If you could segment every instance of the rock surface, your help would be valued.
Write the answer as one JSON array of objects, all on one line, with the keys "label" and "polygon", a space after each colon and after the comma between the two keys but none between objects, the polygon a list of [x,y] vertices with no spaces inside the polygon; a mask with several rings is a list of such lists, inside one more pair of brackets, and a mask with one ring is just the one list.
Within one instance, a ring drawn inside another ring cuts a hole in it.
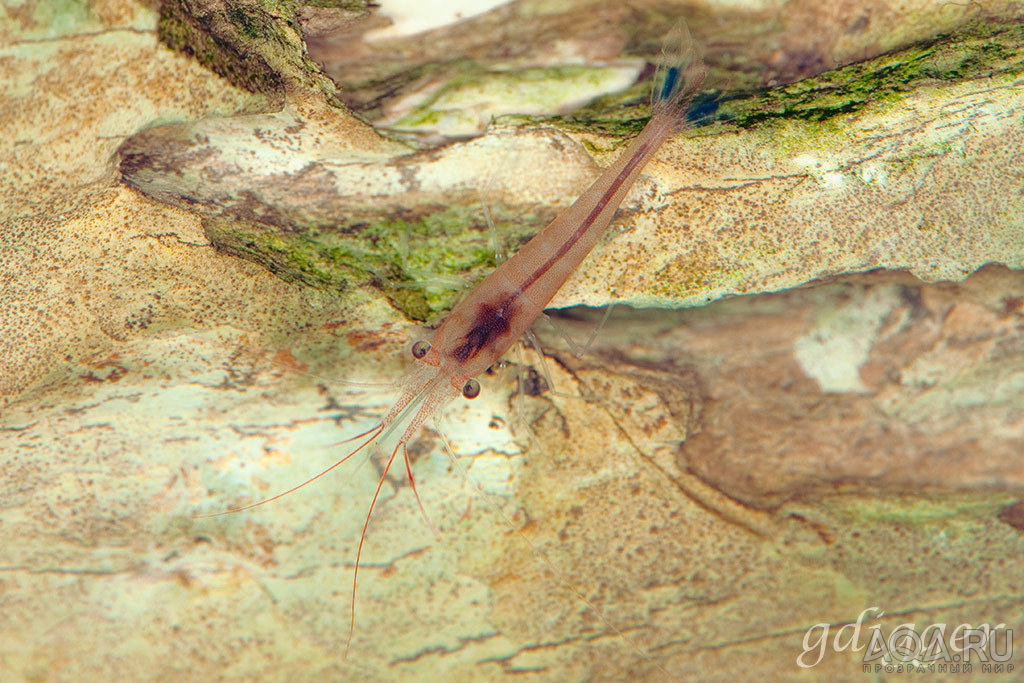
[{"label": "rock surface", "polygon": [[[256,156],[274,151],[282,177],[325,157],[302,156],[315,147],[351,160],[348,181],[391,193],[395,206],[413,196],[402,177],[416,176],[423,196],[450,194],[461,207],[502,162],[487,154],[504,134],[521,140],[527,164],[560,163],[557,181],[515,191],[542,217],[597,173],[625,135],[570,122],[556,129],[515,121],[478,140],[420,152],[344,114],[321,78],[304,79],[302,53],[264,62],[302,67],[280,91],[248,94],[158,42],[158,15],[132,3],[100,0],[55,16],[47,4],[24,3],[4,38],[0,114],[14,135],[2,136],[0,390],[0,680],[237,679],[491,680],[513,674],[535,680],[786,679],[818,656],[804,636],[815,624],[845,625],[872,606],[864,624],[888,635],[900,623],[1018,625],[1024,589],[1021,449],[1024,435],[1024,278],[1019,268],[1021,228],[1014,157],[992,166],[1020,137],[1019,87],[1007,71],[985,82],[920,84],[893,105],[862,108],[825,136],[793,122],[673,141],[631,201],[615,234],[562,295],[562,303],[580,302],[591,281],[607,280],[619,245],[636,245],[671,264],[692,257],[691,243],[640,231],[662,214],[681,213],[710,250],[727,236],[769,245],[782,225],[794,229],[778,251],[762,250],[720,272],[719,290],[677,278],[685,290],[652,300],[688,305],[760,282],[745,295],[683,310],[616,310],[582,360],[545,333],[546,358],[529,349],[511,357],[511,369],[484,378],[481,399],[454,404],[437,430],[428,429],[410,451],[419,492],[441,539],[430,536],[402,470],[388,474],[363,550],[354,639],[346,660],[352,565],[367,507],[384,462],[378,452],[273,505],[226,517],[194,518],[285,490],[337,460],[340,440],[370,427],[389,403],[390,383],[402,374],[414,328],[373,283],[355,278],[342,296],[307,274],[286,282],[260,266],[213,249],[210,238],[240,204],[185,195],[264,168]],[[227,150],[212,133],[235,142],[227,176],[200,158],[163,177],[146,164],[161,203],[119,183],[119,146],[164,130],[192,137],[200,129],[211,137],[190,149]],[[790,137],[763,142],[748,162],[794,165],[812,148],[839,161],[818,167],[806,160],[793,177],[724,192],[691,186],[673,167],[696,159],[725,178],[745,142],[770,131]],[[830,642],[812,675],[837,680],[860,679],[863,652],[833,651]],[[668,200],[682,188],[736,219],[727,228],[707,224],[694,206]],[[851,249],[838,249],[843,222],[803,224],[793,218],[843,214],[865,227]],[[558,321],[576,339],[586,338],[599,316],[574,308]],[[960,280],[928,283],[906,273],[845,271],[912,263],[919,274]],[[872,162],[908,158],[903,174],[864,175]],[[865,158],[867,121],[892,132]],[[877,214],[878,196],[901,187],[905,201]],[[776,183],[777,199],[726,200]],[[264,221],[267,201],[252,201],[248,225]],[[820,249],[802,251],[792,241],[817,232]],[[332,215],[311,196],[295,209]],[[800,278],[781,267],[801,253]],[[835,276],[800,288],[814,270]],[[774,225],[745,234],[735,225]]]},{"label": "rock surface", "polygon": [[[928,281],[960,279],[987,263],[1024,267],[1024,199],[1019,182],[1024,110],[1024,27],[994,23],[755,95],[724,95],[718,110],[666,144],[623,204],[623,219],[555,298],[554,305],[624,303],[640,306],[678,307],[702,304],[730,295],[779,291],[835,274],[883,268],[906,270]],[[483,137],[417,153],[359,134],[324,131],[324,124],[292,110],[260,116],[153,127],[127,141],[121,151],[125,181],[145,194],[204,214],[211,240],[221,248],[257,260],[287,278],[337,289],[376,281],[398,307],[414,318],[433,321],[462,295],[464,282],[472,282],[493,267],[493,244],[477,206],[486,198],[506,248],[513,249],[580,193],[620,150],[631,120],[617,122],[613,133],[593,133],[624,113],[590,110],[584,122],[505,125]]]}]

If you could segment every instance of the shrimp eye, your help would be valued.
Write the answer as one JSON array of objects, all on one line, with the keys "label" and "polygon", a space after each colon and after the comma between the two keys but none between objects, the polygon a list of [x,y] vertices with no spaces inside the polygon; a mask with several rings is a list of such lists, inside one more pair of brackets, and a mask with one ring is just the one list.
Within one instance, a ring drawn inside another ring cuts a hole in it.
[{"label": "shrimp eye", "polygon": [[480,395],[480,386],[478,381],[474,379],[467,380],[462,389],[462,394],[465,399],[473,399]]},{"label": "shrimp eye", "polygon": [[421,340],[414,343],[411,350],[412,356],[416,359],[423,359],[431,348],[430,343]]}]

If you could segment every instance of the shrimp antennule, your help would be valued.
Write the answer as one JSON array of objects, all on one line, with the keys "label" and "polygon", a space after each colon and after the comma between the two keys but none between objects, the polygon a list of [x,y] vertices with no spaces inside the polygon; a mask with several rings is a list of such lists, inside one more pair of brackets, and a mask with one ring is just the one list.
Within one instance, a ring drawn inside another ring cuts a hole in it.
[{"label": "shrimp antennule", "polygon": [[329,467],[303,482],[283,492],[257,502],[237,508],[232,508],[221,512],[202,515],[195,515],[194,519],[216,517],[240,512],[264,505],[279,499],[302,488],[327,474],[345,462],[375,440],[385,428],[385,424],[381,423],[362,433],[337,443],[335,445],[352,442],[370,435],[364,442]]},{"label": "shrimp antennule", "polygon": [[399,402],[402,407],[393,419],[394,409],[385,421],[390,421],[389,430],[404,423],[403,416],[415,410],[411,422],[407,425],[386,464],[370,504],[360,536],[353,573],[350,614],[350,629],[346,644],[345,657],[347,658],[354,632],[357,581],[361,558],[361,554],[370,520],[384,482],[399,450],[402,450],[409,481],[420,511],[427,525],[436,537],[441,536],[429,518],[417,490],[408,455],[407,444],[419,430],[425,420],[445,402],[445,396],[437,391],[436,376],[421,385],[418,393],[412,398],[403,397]]},{"label": "shrimp antennule", "polygon": [[[394,449],[388,461],[380,478],[365,519],[358,546],[353,575],[350,615],[350,629],[346,643],[345,658],[347,658],[354,632],[356,588],[362,550],[371,516],[383,484],[400,448],[404,450],[405,442],[401,441]],[[411,469],[409,471],[410,481],[412,481]],[[406,454],[406,463],[408,468],[408,458]],[[416,494],[417,502],[420,499]],[[415,493],[415,484],[413,487]],[[421,511],[423,510],[421,503]]]}]

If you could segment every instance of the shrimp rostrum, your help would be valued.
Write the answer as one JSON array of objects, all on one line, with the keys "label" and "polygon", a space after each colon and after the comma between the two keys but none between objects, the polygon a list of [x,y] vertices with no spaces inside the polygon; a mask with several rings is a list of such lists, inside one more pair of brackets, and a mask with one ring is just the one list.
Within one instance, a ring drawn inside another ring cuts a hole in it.
[{"label": "shrimp rostrum", "polygon": [[355,444],[351,451],[330,467],[292,489],[253,504],[227,511],[238,512],[276,500],[327,474],[360,451],[391,433],[401,433],[391,452],[368,509],[359,542],[353,577],[349,645],[354,631],[356,582],[366,530],[385,479],[400,450],[417,503],[424,510],[416,489],[406,448],[427,420],[458,395],[471,400],[480,394],[480,386],[475,377],[493,365],[531,326],[556,293],[601,238],[621,202],[648,161],[684,121],[689,101],[704,79],[705,72],[687,39],[681,40],[675,54],[668,57],[655,86],[651,119],[626,149],[579,198],[517,252],[501,264],[461,301],[435,330],[428,341],[416,341],[410,351],[418,366],[403,381],[400,396],[380,422],[373,428],[346,441]]}]

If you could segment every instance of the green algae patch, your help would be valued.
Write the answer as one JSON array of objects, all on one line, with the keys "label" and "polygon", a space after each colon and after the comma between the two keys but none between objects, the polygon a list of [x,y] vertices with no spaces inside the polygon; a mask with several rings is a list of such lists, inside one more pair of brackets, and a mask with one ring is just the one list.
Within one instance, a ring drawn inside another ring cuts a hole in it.
[{"label": "green algae patch", "polygon": [[700,296],[704,292],[709,293],[708,300],[716,287],[721,286],[722,279],[728,279],[732,273],[737,279],[742,271],[731,264],[719,261],[717,255],[708,249],[695,248],[691,252],[680,256],[656,272],[651,284],[646,291],[648,295],[666,297]]},{"label": "green algae patch", "polygon": [[502,236],[502,244],[497,245],[478,208],[458,206],[424,208],[416,215],[404,215],[340,226],[283,228],[261,222],[214,218],[205,220],[206,234],[219,249],[262,265],[287,281],[296,282],[340,295],[353,288],[371,286],[382,290],[395,307],[414,320],[430,322],[454,306],[466,290],[492,270],[497,263],[496,250],[512,251],[526,241],[536,230],[541,219],[507,211],[499,205],[490,207],[496,232]]},{"label": "green algae patch", "polygon": [[1024,68],[1024,25],[979,26],[951,36],[944,36],[927,45],[920,45],[831,71],[822,75],[761,93],[751,100],[734,102],[722,107],[721,118],[744,127],[775,118],[797,119],[818,122],[855,112],[873,103],[898,100],[900,95],[921,86],[948,83],[1019,72]]},{"label": "green algae patch", "polygon": [[367,11],[365,2],[358,0],[299,2],[292,0],[263,0],[248,3],[235,0],[200,0],[196,2],[169,0],[161,4],[158,31],[161,41],[174,50],[193,56],[203,65],[242,89],[266,95],[281,100],[290,86],[322,93],[333,106],[341,106],[335,85],[307,55],[296,13],[304,6],[337,8],[359,14]]},{"label": "green algae patch", "polygon": [[[978,24],[955,34],[943,35],[932,41],[827,72],[789,84],[752,93],[706,91],[694,98],[688,118],[695,127],[716,124],[746,128],[773,121],[792,120],[818,123],[827,122],[880,102],[897,102],[903,94],[925,85],[956,82],[1024,71],[1024,24]],[[565,116],[537,118],[566,130],[624,137],[636,135],[650,116],[651,81],[647,80],[619,93],[601,97]]]}]

